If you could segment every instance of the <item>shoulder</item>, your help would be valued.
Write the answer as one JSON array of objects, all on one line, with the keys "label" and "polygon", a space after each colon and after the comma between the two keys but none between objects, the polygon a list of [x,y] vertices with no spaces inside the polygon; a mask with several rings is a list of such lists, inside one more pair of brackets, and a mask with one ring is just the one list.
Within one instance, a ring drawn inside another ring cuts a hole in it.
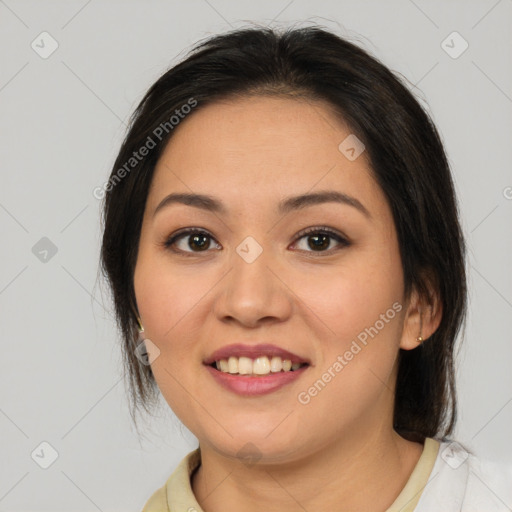
[{"label": "shoulder", "polygon": [[512,506],[512,465],[498,463],[479,457],[457,441],[440,441],[439,451],[427,484],[423,491],[415,512],[432,512],[442,510],[448,512],[454,511],[461,512],[502,512],[509,511]]},{"label": "shoulder", "polygon": [[467,504],[467,510],[483,510],[510,511],[512,508],[512,464],[497,463],[489,460],[470,455],[469,460],[467,488],[465,500]]},{"label": "shoulder", "polygon": [[201,509],[194,496],[190,479],[191,475],[201,462],[200,450],[196,449],[185,456],[178,465],[163,486],[156,490],[143,508],[142,512],[170,512],[183,509],[184,504],[187,505],[186,509],[200,511]]},{"label": "shoulder", "polygon": [[167,505],[166,484],[156,491],[152,495],[143,508],[142,512],[170,512]]}]

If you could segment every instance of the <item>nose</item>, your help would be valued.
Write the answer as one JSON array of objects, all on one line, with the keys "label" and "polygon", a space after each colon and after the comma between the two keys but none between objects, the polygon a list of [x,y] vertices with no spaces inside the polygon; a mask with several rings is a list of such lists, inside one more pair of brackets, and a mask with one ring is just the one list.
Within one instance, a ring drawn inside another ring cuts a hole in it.
[{"label": "nose", "polygon": [[290,316],[293,305],[293,294],[287,285],[283,270],[277,265],[270,249],[265,249],[254,260],[246,255],[242,250],[233,254],[231,270],[220,283],[220,291],[214,306],[214,310],[218,318],[222,321],[236,322],[247,327],[255,327],[262,323],[283,322]]}]

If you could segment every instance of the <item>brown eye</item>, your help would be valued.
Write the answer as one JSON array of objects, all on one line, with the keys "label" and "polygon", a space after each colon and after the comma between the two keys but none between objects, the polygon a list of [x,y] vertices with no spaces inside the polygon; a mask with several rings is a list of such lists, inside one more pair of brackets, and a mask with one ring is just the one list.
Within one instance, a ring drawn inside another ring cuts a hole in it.
[{"label": "brown eye", "polygon": [[[164,243],[165,247],[177,253],[181,253],[187,255],[192,255],[195,253],[208,252],[212,245],[210,241],[215,240],[208,232],[197,229],[187,229],[171,236]],[[329,228],[325,227],[317,228],[310,228],[302,233],[297,240],[307,239],[307,249],[298,249],[307,252],[325,253],[331,251],[330,245],[333,240],[339,245],[336,250],[351,245],[343,236]],[[217,244],[218,250],[221,246]]]},{"label": "brown eye", "polygon": [[205,231],[194,229],[187,229],[189,230],[182,231],[170,237],[164,244],[166,248],[171,249],[176,252],[193,253],[205,252],[210,248],[213,237]]},{"label": "brown eye", "polygon": [[329,228],[310,228],[302,233],[298,240],[307,239],[307,247],[311,249],[311,251],[304,249],[299,249],[309,252],[328,252],[328,249],[331,244],[331,240],[335,240],[340,246],[345,247],[351,244],[343,237]]},{"label": "brown eye", "polygon": [[197,248],[201,251],[208,249],[210,245],[210,240],[207,235],[201,234],[197,234],[190,237],[189,235],[188,240],[188,246],[192,249]]},{"label": "brown eye", "polygon": [[310,235],[307,237],[309,242],[309,247],[316,250],[317,249],[326,249],[330,245],[330,241],[331,237],[329,235],[323,234],[319,234],[317,235]]}]

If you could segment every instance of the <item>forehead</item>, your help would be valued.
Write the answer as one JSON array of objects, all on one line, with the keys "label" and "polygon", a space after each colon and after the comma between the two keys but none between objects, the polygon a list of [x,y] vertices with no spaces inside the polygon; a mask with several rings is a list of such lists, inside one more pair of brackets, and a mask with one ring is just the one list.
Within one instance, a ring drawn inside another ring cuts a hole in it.
[{"label": "forehead", "polygon": [[365,150],[355,159],[347,157],[345,140],[351,142],[354,136],[348,126],[333,111],[328,104],[319,101],[261,96],[212,103],[198,109],[180,123],[162,154],[156,167],[148,202],[153,205],[170,192],[205,193],[222,198],[234,207],[241,208],[252,203],[263,206],[279,202],[282,197],[328,189],[359,197],[362,202],[369,202],[378,207],[384,198],[372,175]]}]

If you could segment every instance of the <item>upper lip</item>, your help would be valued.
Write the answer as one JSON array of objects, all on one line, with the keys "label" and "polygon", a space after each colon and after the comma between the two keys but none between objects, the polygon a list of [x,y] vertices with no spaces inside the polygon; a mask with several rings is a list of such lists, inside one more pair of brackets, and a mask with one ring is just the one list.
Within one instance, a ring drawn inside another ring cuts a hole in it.
[{"label": "upper lip", "polygon": [[306,358],[298,355],[272,344],[259,344],[255,345],[235,344],[229,344],[215,351],[207,358],[202,362],[206,365],[209,365],[221,359],[227,359],[231,356],[238,357],[247,357],[254,359],[259,356],[277,356],[283,359],[291,360],[292,363],[305,363],[310,364],[310,361]]}]

